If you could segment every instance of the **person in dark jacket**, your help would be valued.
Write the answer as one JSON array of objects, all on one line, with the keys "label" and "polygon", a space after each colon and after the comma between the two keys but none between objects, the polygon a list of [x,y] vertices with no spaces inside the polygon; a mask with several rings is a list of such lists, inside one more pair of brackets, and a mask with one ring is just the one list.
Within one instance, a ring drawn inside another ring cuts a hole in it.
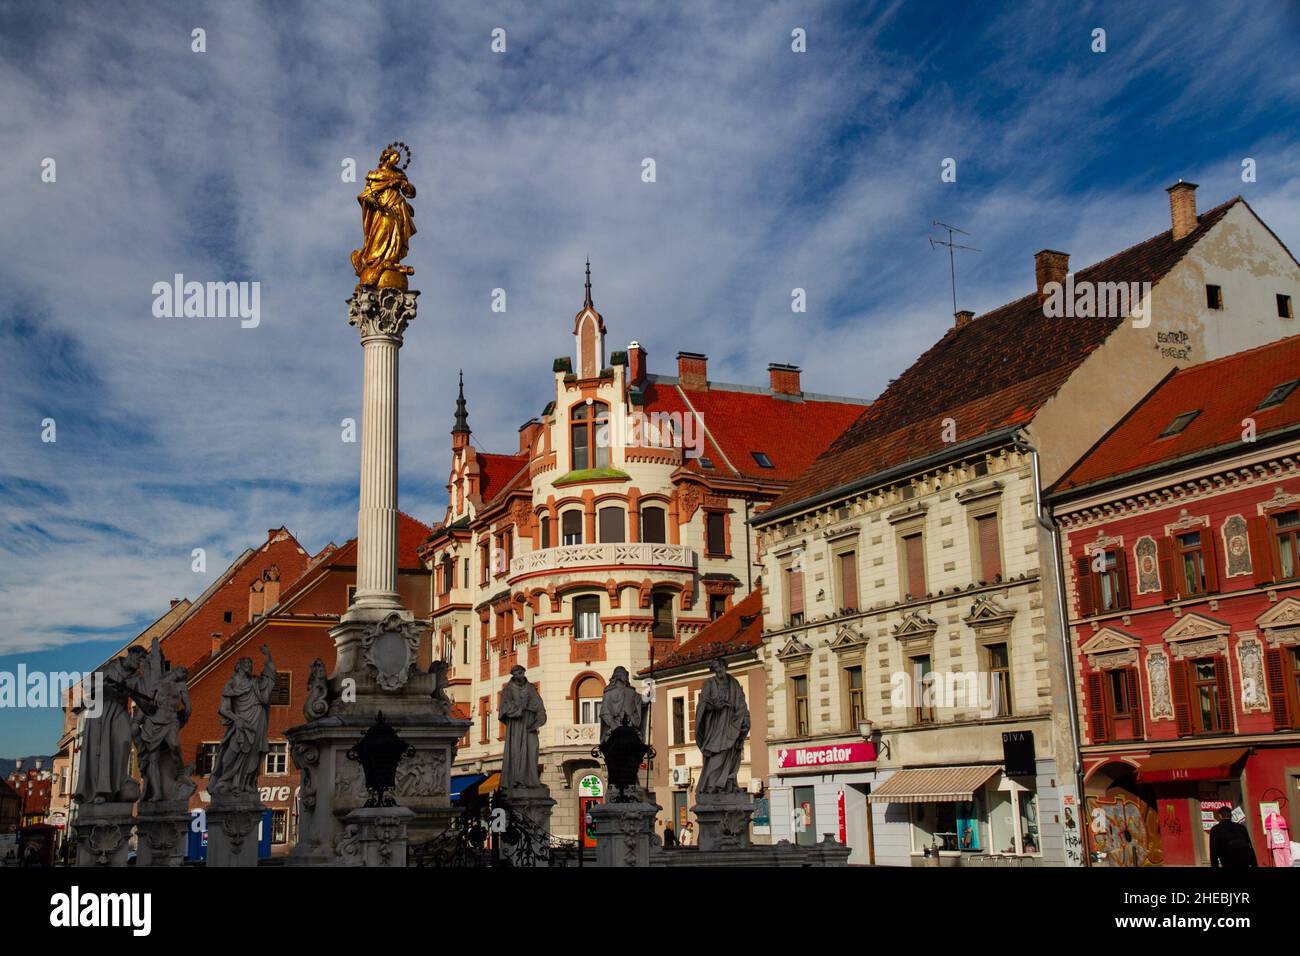
[{"label": "person in dark jacket", "polygon": [[1257,862],[1247,827],[1231,820],[1232,812],[1228,806],[1218,807],[1216,814],[1219,821],[1210,829],[1210,854],[1212,867],[1255,867]]}]

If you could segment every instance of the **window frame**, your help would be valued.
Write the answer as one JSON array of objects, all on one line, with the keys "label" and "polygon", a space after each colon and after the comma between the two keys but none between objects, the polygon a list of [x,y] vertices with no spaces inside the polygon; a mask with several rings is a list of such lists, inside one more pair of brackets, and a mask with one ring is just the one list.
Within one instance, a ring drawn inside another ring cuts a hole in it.
[{"label": "window frame", "polygon": [[[602,444],[599,440],[599,431],[602,426],[608,427],[610,420],[610,406],[605,402],[594,399],[584,399],[569,408],[570,471],[596,470],[610,467],[610,449],[608,440]],[[578,451],[580,447],[586,452],[586,463],[578,463]],[[583,433],[583,442],[580,446],[575,438],[578,433]]]},{"label": "window frame", "polygon": [[[593,594],[580,594],[574,596],[571,601],[572,607],[572,620],[574,640],[585,642],[596,641],[600,640],[602,635],[601,624],[601,604],[599,595]],[[593,613],[595,621],[594,634],[585,634],[586,628],[580,621],[589,622]],[[594,602],[594,612],[590,609]]]},{"label": "window frame", "polygon": [[[267,776],[287,776],[289,772],[289,746],[287,741],[268,741],[268,750],[263,759],[262,773]],[[272,770],[272,757],[276,758],[276,766],[283,764],[283,769]]]}]

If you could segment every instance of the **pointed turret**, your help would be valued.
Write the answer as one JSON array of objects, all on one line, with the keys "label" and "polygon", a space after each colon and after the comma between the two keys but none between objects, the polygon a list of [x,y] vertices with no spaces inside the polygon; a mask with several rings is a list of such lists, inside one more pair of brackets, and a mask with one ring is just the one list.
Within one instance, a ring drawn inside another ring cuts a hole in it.
[{"label": "pointed turret", "polygon": [[451,434],[453,438],[453,449],[458,450],[465,447],[468,443],[471,430],[468,423],[467,405],[464,392],[463,369],[460,373],[458,397],[456,403],[456,408],[454,424]]}]

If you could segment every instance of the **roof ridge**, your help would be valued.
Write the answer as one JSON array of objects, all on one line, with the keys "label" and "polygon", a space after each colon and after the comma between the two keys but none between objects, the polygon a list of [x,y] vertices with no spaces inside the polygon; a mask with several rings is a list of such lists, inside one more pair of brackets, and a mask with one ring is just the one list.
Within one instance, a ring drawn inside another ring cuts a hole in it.
[{"label": "roof ridge", "polygon": [[[1300,332],[1299,332],[1233,353],[1175,370],[1177,376],[1183,376],[1209,369],[1230,362],[1244,358],[1252,353],[1268,350],[1282,345],[1300,340]],[[1296,373],[1300,377],[1300,370]]]}]

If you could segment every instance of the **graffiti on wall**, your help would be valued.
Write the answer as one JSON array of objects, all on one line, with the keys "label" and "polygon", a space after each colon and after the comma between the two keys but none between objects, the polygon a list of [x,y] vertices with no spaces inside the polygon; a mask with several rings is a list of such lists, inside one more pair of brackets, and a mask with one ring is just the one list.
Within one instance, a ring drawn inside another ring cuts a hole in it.
[{"label": "graffiti on wall", "polygon": [[1163,865],[1164,859],[1158,814],[1147,803],[1130,794],[1120,794],[1112,798],[1089,796],[1086,801],[1090,820],[1088,826],[1090,850],[1111,865],[1134,867]]}]

